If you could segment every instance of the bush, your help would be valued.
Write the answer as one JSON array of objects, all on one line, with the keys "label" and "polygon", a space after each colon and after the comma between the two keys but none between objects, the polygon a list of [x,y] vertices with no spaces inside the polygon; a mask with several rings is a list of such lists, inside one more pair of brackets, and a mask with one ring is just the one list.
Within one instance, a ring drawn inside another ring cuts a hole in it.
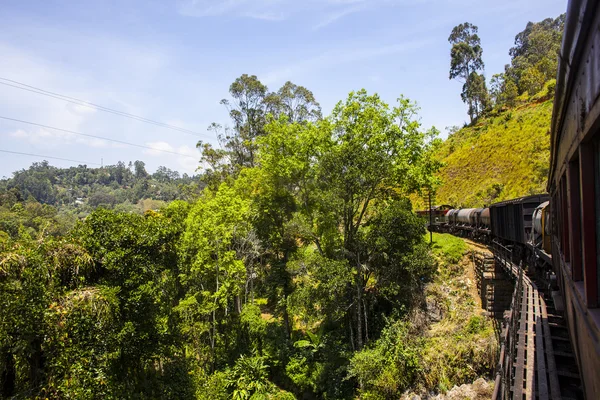
[{"label": "bush", "polygon": [[354,354],[350,363],[349,376],[357,379],[361,388],[360,392],[361,398],[397,398],[405,390],[414,383],[420,372],[420,343],[415,337],[409,333],[409,323],[404,321],[390,322],[383,331],[381,336],[372,346]]}]

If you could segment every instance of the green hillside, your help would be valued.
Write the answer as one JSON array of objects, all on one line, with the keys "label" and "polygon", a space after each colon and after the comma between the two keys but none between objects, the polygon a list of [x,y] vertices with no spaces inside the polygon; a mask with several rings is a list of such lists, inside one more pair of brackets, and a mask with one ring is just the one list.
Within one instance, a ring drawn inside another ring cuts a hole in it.
[{"label": "green hillside", "polygon": [[489,117],[483,118],[473,126],[466,127],[450,135],[441,147],[439,155],[444,164],[439,174],[443,185],[437,190],[436,203],[465,207],[483,206],[495,202],[535,193],[545,192],[548,170],[550,138],[549,138],[552,107],[552,100],[539,103],[529,103]]}]

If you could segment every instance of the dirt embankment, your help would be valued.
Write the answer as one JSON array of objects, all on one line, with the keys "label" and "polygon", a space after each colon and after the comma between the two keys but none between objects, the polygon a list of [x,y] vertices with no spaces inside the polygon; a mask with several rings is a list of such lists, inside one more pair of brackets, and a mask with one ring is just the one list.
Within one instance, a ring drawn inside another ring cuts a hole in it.
[{"label": "dirt embankment", "polygon": [[464,242],[460,239],[438,234],[439,246],[434,243],[433,250],[439,262],[437,278],[426,287],[426,313],[427,327],[423,331],[423,381],[421,386],[405,394],[402,399],[420,400],[429,399],[489,399],[493,391],[493,383],[492,378],[496,361],[498,343],[492,319],[488,317],[482,308],[475,275],[472,252],[486,250],[474,243]]}]

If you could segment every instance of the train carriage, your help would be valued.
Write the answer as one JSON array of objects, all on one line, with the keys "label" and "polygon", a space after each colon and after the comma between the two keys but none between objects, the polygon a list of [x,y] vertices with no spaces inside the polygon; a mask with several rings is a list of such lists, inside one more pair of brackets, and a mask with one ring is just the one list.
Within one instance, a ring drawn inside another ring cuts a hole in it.
[{"label": "train carriage", "polygon": [[532,195],[493,204],[490,206],[491,228],[492,235],[510,244],[515,243],[524,245],[528,240],[530,236],[532,228],[532,217],[535,209],[543,202],[548,201],[549,195]]},{"label": "train carriage", "polygon": [[582,376],[585,394],[588,399],[600,399],[600,297],[599,292],[600,278],[600,156],[600,3],[596,0],[570,1],[566,19],[560,56],[551,132],[551,156],[548,191],[551,195],[552,233],[551,247],[553,264],[564,301],[564,312],[568,321],[569,331]]}]

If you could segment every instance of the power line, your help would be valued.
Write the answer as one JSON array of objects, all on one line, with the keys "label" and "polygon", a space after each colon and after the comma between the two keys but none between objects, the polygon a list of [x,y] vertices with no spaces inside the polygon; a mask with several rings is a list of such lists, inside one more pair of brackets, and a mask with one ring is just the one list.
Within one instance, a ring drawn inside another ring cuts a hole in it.
[{"label": "power line", "polygon": [[[38,94],[75,104],[94,109],[125,117],[150,124],[177,131],[195,136],[203,136],[212,138],[212,136],[176,126],[153,120],[125,112],[98,105],[87,101],[49,91],[10,79],[0,77],[1,80],[6,82],[0,82],[0,84]],[[7,82],[10,82],[14,84],[5,83]]]},{"label": "power line", "polygon": [[46,125],[12,118],[1,116],[0,115],[0,119],[2,119],[22,123],[40,127],[68,133],[82,136],[94,138],[107,141],[151,150],[161,152],[168,153],[190,158],[197,158],[194,156],[188,155],[168,150],[158,149],[151,147],[123,141],[115,139],[112,139],[100,136],[82,133],[60,128],[53,127]]},{"label": "power line", "polygon": [[7,150],[0,149],[0,152],[9,153],[19,155],[31,156],[36,157],[48,159],[53,159],[65,161],[74,162],[81,164],[101,165],[100,163],[90,162],[88,162],[63,158],[51,156],[41,155],[36,154],[19,152]]}]

